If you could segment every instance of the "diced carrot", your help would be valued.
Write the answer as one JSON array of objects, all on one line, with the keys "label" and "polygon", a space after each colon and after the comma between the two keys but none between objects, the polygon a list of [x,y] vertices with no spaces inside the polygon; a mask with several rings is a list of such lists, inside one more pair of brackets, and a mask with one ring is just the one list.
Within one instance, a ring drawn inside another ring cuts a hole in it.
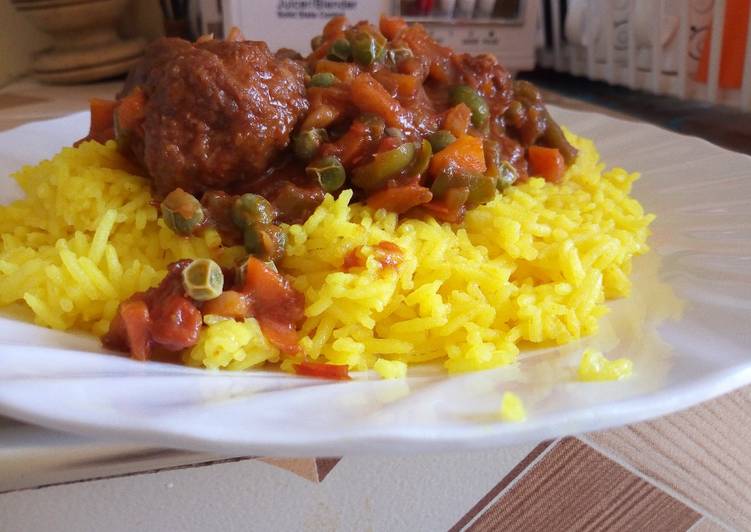
[{"label": "diced carrot", "polygon": [[410,100],[414,98],[422,85],[419,79],[415,76],[393,72],[387,69],[382,69],[374,73],[375,79],[388,91],[396,96],[399,100]]},{"label": "diced carrot", "polygon": [[326,128],[332,124],[342,116],[340,110],[333,106],[325,104],[321,104],[317,106],[312,107],[301,126],[301,131],[314,128]]},{"label": "diced carrot", "polygon": [[383,86],[368,73],[363,73],[356,77],[352,83],[351,90],[352,103],[363,112],[376,114],[382,117],[389,126],[394,127],[399,127],[403,129],[413,129],[407,117],[407,113],[403,107],[389,94]]},{"label": "diced carrot", "polygon": [[294,365],[296,373],[300,375],[337,380],[350,380],[350,378],[347,365],[340,365],[306,361]]},{"label": "diced carrot", "polygon": [[322,59],[316,63],[315,70],[316,73],[322,73],[326,72],[334,75],[341,81],[345,83],[350,83],[360,72],[358,65],[354,63],[340,62],[326,59]]},{"label": "diced carrot", "polygon": [[483,146],[483,139],[468,135],[464,135],[452,143],[442,150],[433,155],[430,165],[430,172],[434,177],[445,171],[451,169],[462,171],[478,173],[485,173],[486,167]]},{"label": "diced carrot", "polygon": [[457,138],[461,137],[467,133],[470,123],[472,114],[471,111],[467,105],[463,103],[459,103],[447,111],[443,121],[443,128],[451,132]]},{"label": "diced carrot", "polygon": [[333,40],[343,35],[349,24],[348,19],[344,16],[336,16],[327,22],[323,29],[322,35],[325,40]]},{"label": "diced carrot", "polygon": [[439,82],[448,83],[454,78],[454,67],[451,62],[451,59],[454,54],[452,50],[439,44],[432,38],[421,24],[413,24],[400,33],[400,38],[405,41],[415,56],[427,58],[430,65],[429,69],[430,77]]},{"label": "diced carrot", "polygon": [[90,127],[88,136],[81,140],[94,140],[98,142],[103,143],[114,138],[114,112],[117,105],[116,101],[94,98],[90,100]]},{"label": "diced carrot", "polygon": [[543,177],[548,181],[556,183],[561,180],[565,172],[565,163],[562,155],[558,149],[539,146],[530,146],[527,153],[530,166],[530,175],[534,175]]},{"label": "diced carrot", "polygon": [[142,122],[145,114],[145,110],[146,100],[145,95],[140,87],[136,87],[132,92],[118,102],[116,111],[119,127],[125,130],[132,130],[139,126]]},{"label": "diced carrot", "polygon": [[390,40],[396,38],[400,31],[401,31],[407,27],[406,21],[400,17],[389,17],[382,14],[379,21],[379,28],[382,34]]},{"label": "diced carrot", "polygon": [[415,184],[415,185],[402,186],[383,189],[371,195],[367,199],[367,203],[371,208],[376,209],[383,208],[401,214],[416,206],[430,202],[432,199],[432,194],[429,189]]}]

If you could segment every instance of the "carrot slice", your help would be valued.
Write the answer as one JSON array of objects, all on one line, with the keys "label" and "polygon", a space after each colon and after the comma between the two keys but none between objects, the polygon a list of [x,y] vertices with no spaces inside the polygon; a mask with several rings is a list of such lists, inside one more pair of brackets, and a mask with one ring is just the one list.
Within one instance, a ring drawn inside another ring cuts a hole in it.
[{"label": "carrot slice", "polygon": [[457,138],[464,136],[468,131],[471,119],[472,113],[468,106],[463,103],[459,103],[459,104],[449,109],[446,114],[443,121],[443,128],[451,132]]},{"label": "carrot slice", "polygon": [[381,116],[389,126],[412,130],[413,128],[410,122],[406,111],[388,92],[381,84],[368,73],[364,73],[359,75],[353,80],[351,88],[351,95],[354,105],[359,108],[362,112],[375,114]]},{"label": "carrot slice", "polygon": [[140,125],[144,118],[145,113],[144,108],[146,104],[146,100],[145,95],[140,87],[136,87],[130,94],[119,101],[116,110],[118,123],[119,127],[126,131],[134,129]]},{"label": "carrot slice", "polygon": [[90,125],[89,134],[85,138],[78,141],[75,145],[81,142],[89,140],[94,140],[101,143],[114,139],[114,112],[117,105],[116,101],[94,98],[90,100]]},{"label": "carrot slice", "polygon": [[430,165],[430,172],[434,177],[445,171],[452,170],[479,173],[485,173],[486,167],[483,146],[483,140],[477,137],[468,135],[464,135],[437,153],[433,155]]},{"label": "carrot slice", "polygon": [[399,33],[401,31],[407,27],[406,21],[400,17],[389,17],[382,14],[379,21],[379,28],[382,34],[392,41]]},{"label": "carrot slice", "polygon": [[528,149],[528,161],[531,167],[530,174],[540,176],[551,182],[555,183],[560,182],[565,172],[565,163],[562,154],[558,149],[538,146],[530,146]]},{"label": "carrot slice", "polygon": [[371,195],[367,199],[367,203],[371,208],[376,209],[383,208],[401,214],[416,206],[430,202],[432,199],[432,193],[428,188],[413,184],[413,185],[394,187],[381,190]]}]

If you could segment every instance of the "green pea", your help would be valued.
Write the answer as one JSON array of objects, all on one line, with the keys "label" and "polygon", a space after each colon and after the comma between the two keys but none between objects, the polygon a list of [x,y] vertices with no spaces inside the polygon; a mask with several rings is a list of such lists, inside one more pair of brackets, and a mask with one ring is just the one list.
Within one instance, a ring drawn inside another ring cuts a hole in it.
[{"label": "green pea", "polygon": [[366,190],[373,190],[378,188],[385,184],[388,179],[398,174],[412,163],[415,153],[415,146],[412,142],[407,142],[393,149],[375,155],[372,161],[356,168],[352,172],[352,180],[353,184]]},{"label": "green pea", "polygon": [[182,271],[182,281],[186,294],[191,298],[198,301],[205,301],[213,299],[217,297],[222,293],[224,284],[224,277],[220,265],[209,259],[195,259]]},{"label": "green pea", "polygon": [[247,252],[265,261],[276,261],[281,259],[284,255],[286,243],[286,234],[281,227],[271,224],[256,223],[246,228],[244,232],[244,246]]},{"label": "green pea", "polygon": [[428,140],[424,139],[421,143],[416,143],[420,150],[416,158],[412,171],[413,175],[421,175],[427,171],[433,153],[432,146]]},{"label": "green pea", "polygon": [[558,149],[562,156],[566,165],[571,165],[575,160],[578,153],[577,149],[570,144],[566,138],[560,126],[557,124],[546,110],[544,115],[546,122],[546,127],[541,139],[542,144],[549,147]]},{"label": "green pea", "polygon": [[439,130],[428,136],[428,140],[431,144],[433,153],[436,153],[442,150],[450,144],[456,141],[456,137],[448,130]]},{"label": "green pea", "polygon": [[467,85],[459,85],[452,88],[450,92],[450,100],[452,105],[463,103],[468,106],[472,113],[472,123],[474,127],[479,128],[483,126],[488,120],[490,113],[488,104],[482,96],[476,91]]},{"label": "green pea", "polygon": [[234,202],[232,206],[231,213],[232,220],[239,228],[243,229],[255,223],[271,223],[275,215],[274,208],[266,199],[259,195],[247,193],[238,197]]},{"label": "green pea", "polygon": [[499,167],[499,177],[496,186],[499,191],[503,190],[514,184],[518,179],[518,172],[511,163],[507,161],[503,161]]},{"label": "green pea", "polygon": [[393,48],[389,49],[386,53],[386,58],[389,63],[396,65],[401,61],[408,58],[413,57],[413,52],[408,47],[401,47]]},{"label": "green pea", "polygon": [[353,60],[362,66],[368,66],[375,62],[377,53],[375,39],[370,35],[364,32],[356,32],[350,39]]},{"label": "green pea", "polygon": [[386,136],[396,138],[400,140],[404,140],[405,139],[405,135],[404,134],[400,129],[392,127],[389,127],[385,128],[384,132]]},{"label": "green pea", "polygon": [[160,209],[165,223],[171,230],[177,234],[184,236],[191,235],[194,230],[204,221],[205,215],[200,203],[195,197],[179,188],[177,188],[168,194],[161,203]]},{"label": "green pea", "polygon": [[350,60],[352,52],[350,42],[346,39],[341,38],[334,41],[331,46],[328,53],[327,58],[331,60],[342,62],[346,62]]},{"label": "green pea", "polygon": [[346,178],[346,172],[338,158],[334,156],[327,156],[319,159],[310,164],[306,168],[306,174],[310,177],[316,179],[325,192],[332,192],[342,187]]},{"label": "green pea", "polygon": [[314,158],[322,144],[328,140],[328,135],[324,129],[316,128],[303,131],[293,137],[292,144],[293,152],[297,158],[304,162],[308,162]]},{"label": "green pea", "polygon": [[329,87],[335,84],[337,78],[334,74],[327,72],[320,72],[322,73],[317,73],[310,77],[309,87]]},{"label": "green pea", "polygon": [[311,43],[310,44],[312,51],[314,51],[318,49],[323,43],[323,36],[321,35],[317,35],[311,39]]}]

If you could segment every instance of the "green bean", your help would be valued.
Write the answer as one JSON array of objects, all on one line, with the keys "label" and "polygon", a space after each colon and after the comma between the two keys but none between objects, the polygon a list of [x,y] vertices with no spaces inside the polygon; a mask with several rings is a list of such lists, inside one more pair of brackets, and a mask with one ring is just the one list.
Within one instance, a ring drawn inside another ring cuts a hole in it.
[{"label": "green bean", "polygon": [[271,224],[255,223],[245,229],[244,234],[244,245],[247,252],[265,261],[276,261],[281,259],[284,255],[285,248],[287,239],[286,234],[281,227]]},{"label": "green bean", "polygon": [[455,141],[456,141],[456,137],[448,130],[439,130],[428,136],[428,140],[431,144],[433,153],[436,153],[442,150],[447,146]]},{"label": "green bean", "polygon": [[311,77],[309,85],[311,87],[329,87],[335,84],[336,80],[336,76],[329,72],[320,72],[322,73],[317,73],[312,76]]},{"label": "green bean", "polygon": [[332,192],[342,187],[346,178],[346,172],[338,158],[334,156],[327,156],[319,159],[310,164],[306,168],[306,174],[310,177],[316,179],[325,192]]},{"label": "green bean", "polygon": [[553,119],[546,110],[545,112],[546,128],[540,140],[543,145],[549,147],[558,149],[563,157],[566,164],[571,165],[575,160],[578,152],[567,140],[561,128]]},{"label": "green bean", "polygon": [[345,62],[350,60],[352,51],[350,43],[347,39],[341,38],[334,41],[331,46],[328,53],[327,58],[334,61]]},{"label": "green bean", "polygon": [[518,173],[514,166],[509,161],[502,161],[502,162],[499,168],[499,177],[496,183],[496,188],[500,191],[502,191],[515,183],[518,179]]},{"label": "green bean", "polygon": [[314,51],[318,49],[323,43],[323,36],[321,35],[317,35],[311,39],[311,43],[310,44],[312,51]]},{"label": "green bean", "polygon": [[224,277],[220,265],[209,259],[195,259],[182,271],[182,283],[186,293],[191,298],[198,301],[205,301],[213,299],[217,297],[222,293],[224,284]]},{"label": "green bean", "polygon": [[256,194],[246,193],[237,198],[232,205],[231,214],[232,220],[239,228],[244,229],[255,223],[271,223],[275,214],[273,206],[267,200],[261,196]]},{"label": "green bean", "polygon": [[513,100],[504,113],[504,118],[506,123],[518,128],[522,125],[525,117],[525,109],[523,104],[517,100]]},{"label": "green bean", "polygon": [[317,128],[313,128],[301,132],[293,137],[292,144],[293,152],[297,158],[304,162],[308,162],[314,158],[322,144],[328,140],[328,135],[324,129]]},{"label": "green bean", "polygon": [[385,184],[388,179],[398,174],[412,163],[415,153],[415,146],[412,142],[407,142],[393,149],[375,155],[372,161],[354,169],[352,173],[352,181],[354,185],[367,190],[374,190]]},{"label": "green bean", "polygon": [[460,103],[466,104],[472,112],[472,124],[477,128],[482,127],[487,121],[490,115],[489,106],[483,97],[476,91],[467,85],[459,85],[452,88],[450,92],[450,100],[452,105],[456,105]]},{"label": "green bean", "polygon": [[177,234],[184,236],[190,235],[205,219],[205,215],[200,203],[196,198],[179,188],[178,188],[169,193],[160,204],[162,216],[167,227]]},{"label": "green bean", "polygon": [[425,139],[420,143],[415,144],[420,147],[420,151],[415,160],[412,171],[412,174],[417,175],[422,175],[428,168],[433,152],[431,143],[428,140]]},{"label": "green bean", "polygon": [[479,174],[470,176],[468,203],[472,205],[477,205],[485,203],[494,198],[496,193],[496,181],[492,177]]},{"label": "green bean", "polygon": [[458,172],[451,170],[440,173],[434,180],[431,186],[431,191],[436,198],[442,198],[448,190],[458,188],[466,188],[469,186],[472,175],[464,172]]},{"label": "green bean", "polygon": [[533,104],[541,102],[542,98],[537,88],[530,82],[523,80],[516,80],[513,84],[514,94],[516,98],[522,100],[523,103]]}]

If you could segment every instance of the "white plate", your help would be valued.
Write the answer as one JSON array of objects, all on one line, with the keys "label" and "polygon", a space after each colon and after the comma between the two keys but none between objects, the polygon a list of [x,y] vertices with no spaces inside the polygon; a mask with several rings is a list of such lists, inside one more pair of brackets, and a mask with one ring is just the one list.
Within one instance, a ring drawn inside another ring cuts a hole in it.
[{"label": "white plate", "polygon": [[[751,158],[721,149],[699,139],[680,136],[651,126],[620,121],[600,115],[553,109],[557,118],[577,133],[595,139],[606,163],[644,172],[633,192],[648,210],[657,214],[650,243],[654,251],[635,260],[633,297],[611,303],[612,311],[603,321],[600,334],[566,346],[525,354],[516,366],[452,377],[430,370],[414,371],[407,381],[360,380],[336,383],[268,372],[218,373],[100,355],[97,339],[52,331],[0,317],[0,413],[57,429],[181,448],[228,453],[276,455],[326,455],[392,451],[403,452],[477,448],[531,441],[615,426],[676,411],[751,382]],[[51,121],[31,124],[0,134],[0,174],[6,175],[23,163],[36,162],[86,132],[87,115],[79,114]],[[628,356],[635,361],[635,375],[627,381],[612,383],[579,383],[570,377],[584,347],[600,348],[611,357]],[[519,393],[528,408],[529,420],[518,424],[498,422],[497,415],[501,394],[507,389]],[[0,199],[18,197],[18,190],[6,180],[0,180]]]}]

